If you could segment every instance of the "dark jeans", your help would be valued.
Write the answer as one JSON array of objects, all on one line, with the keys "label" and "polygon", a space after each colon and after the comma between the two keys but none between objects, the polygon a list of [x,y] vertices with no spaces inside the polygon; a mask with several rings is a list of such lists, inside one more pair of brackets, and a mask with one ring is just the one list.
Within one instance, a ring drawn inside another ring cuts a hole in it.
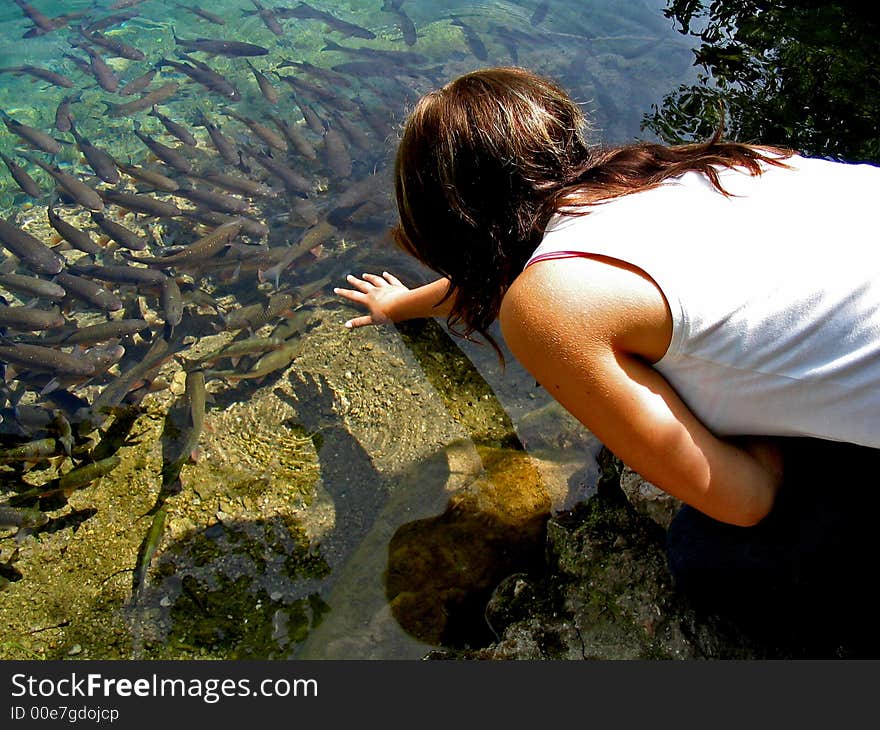
[{"label": "dark jeans", "polygon": [[780,657],[880,657],[880,642],[876,560],[880,506],[880,450],[809,439],[793,439],[786,443],[786,480],[772,512],[756,526],[745,528],[722,524],[687,506],[676,515],[667,533],[668,562],[678,588],[698,610],[717,616]]}]

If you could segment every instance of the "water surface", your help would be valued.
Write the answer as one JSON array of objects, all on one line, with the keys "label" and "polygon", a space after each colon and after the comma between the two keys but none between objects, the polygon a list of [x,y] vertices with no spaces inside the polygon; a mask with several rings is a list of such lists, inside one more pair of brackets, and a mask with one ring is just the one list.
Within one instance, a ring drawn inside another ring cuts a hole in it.
[{"label": "water surface", "polygon": [[[0,126],[0,151],[23,166],[44,192],[32,198],[0,167],[0,206],[6,218],[75,263],[131,264],[130,256],[167,256],[220,225],[193,221],[194,201],[124,174],[116,184],[99,179],[70,132],[55,128],[58,105],[68,96],[77,132],[122,164],[148,168],[187,185],[243,201],[253,225],[219,256],[162,268],[180,287],[183,311],[178,323],[159,291],[149,286],[104,281],[124,305],[111,313],[79,299],[67,299],[61,310],[68,330],[123,318],[145,318],[147,328],[116,340],[126,351],[108,373],[61,387],[87,406],[144,360],[159,337],[172,341],[175,352],[133,383],[100,431],[85,432],[63,398],[50,399],[46,381],[14,367],[7,370],[5,444],[55,437],[59,450],[47,460],[6,464],[1,487],[6,501],[110,453],[120,458],[114,469],[72,492],[30,501],[49,521],[3,539],[2,657],[133,658],[412,658],[438,645],[486,642],[493,638],[480,609],[501,577],[530,567],[541,550],[541,526],[547,515],[589,495],[595,478],[596,440],[550,401],[514,362],[502,369],[488,346],[453,340],[438,321],[347,332],[341,325],[352,311],[330,293],[348,272],[392,270],[413,285],[429,274],[391,248],[386,232],[394,219],[387,176],[399,126],[417,96],[467,71],[489,65],[518,64],[554,77],[583,105],[595,122],[597,141],[623,142],[652,136],[641,127],[644,115],[671,89],[693,80],[692,53],[654,0],[466,3],[406,2],[265,3],[282,29],[278,35],[257,12],[257,3],[222,0],[203,7],[227,22],[219,25],[188,11],[192,4],[146,0],[124,10],[80,0],[31,4],[48,18],[88,11],[59,29],[35,35],[34,22],[12,2],[0,8],[0,67],[37,66],[68,76],[74,87],[60,88],[25,72],[0,74],[0,111],[63,142],[59,152],[48,153]],[[101,191],[135,192],[180,206],[180,216],[152,216],[109,202],[104,215],[146,237],[147,250],[131,251],[107,235],[78,200],[58,189],[37,158]],[[157,72],[143,92],[124,97],[101,86],[83,47],[88,25],[129,9],[132,17],[97,31],[144,53],[144,60],[130,60],[94,44],[121,87],[155,67]],[[193,441],[193,362],[229,342],[279,337],[290,355],[263,373],[258,353],[212,361],[205,369],[207,400]],[[196,146],[186,144],[148,109],[113,111],[170,81],[180,86],[155,109],[193,134]],[[63,242],[47,222],[48,205],[103,247],[95,257]],[[252,57],[192,50],[181,54],[181,40],[251,42],[266,51]],[[221,88],[201,83],[166,61],[216,72],[240,93],[234,101]],[[232,175],[271,188],[269,195],[231,190],[207,179],[212,174]],[[145,135],[188,159],[192,174],[176,169],[146,146]],[[203,124],[207,118],[239,149],[238,162],[225,160]],[[282,134],[284,121],[303,145],[275,149],[255,124]],[[15,405],[65,418],[35,425],[16,424]],[[6,273],[37,274],[9,253],[1,265]],[[10,305],[36,304],[29,296],[3,291]],[[260,90],[254,69],[264,75],[278,99]],[[331,15],[302,18],[304,7]]]}]

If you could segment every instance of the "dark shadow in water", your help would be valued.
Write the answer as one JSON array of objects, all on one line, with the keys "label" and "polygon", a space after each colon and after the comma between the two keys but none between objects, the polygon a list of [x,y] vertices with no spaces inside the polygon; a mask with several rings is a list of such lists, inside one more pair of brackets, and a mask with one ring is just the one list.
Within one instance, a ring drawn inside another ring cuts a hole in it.
[{"label": "dark shadow in water", "polygon": [[334,391],[322,375],[293,374],[289,377],[296,397],[292,399],[280,389],[273,391],[279,399],[290,402],[297,412],[297,425],[312,435],[318,457],[322,484],[333,499],[335,520],[332,532],[321,540],[328,554],[346,552],[364,537],[387,502],[388,487],[374,466],[369,455],[347,429],[334,407],[335,397]]},{"label": "dark shadow in water", "polygon": [[451,498],[443,514],[401,525],[390,540],[385,578],[386,594],[394,616],[403,629],[421,641],[437,646],[458,647],[480,647],[498,639],[485,619],[485,609],[497,585],[510,574],[537,571],[543,563],[546,524],[550,513],[550,498],[530,457],[522,451],[497,448],[478,447],[486,474]]},{"label": "dark shadow in water", "polygon": [[678,587],[699,610],[721,617],[767,648],[770,655],[782,658],[860,658],[880,656],[880,638],[876,630],[876,522],[880,507],[880,451],[850,445],[804,439],[790,441],[786,483],[771,514],[755,527],[744,528],[719,523],[686,506],[671,523],[667,542],[669,563]]}]

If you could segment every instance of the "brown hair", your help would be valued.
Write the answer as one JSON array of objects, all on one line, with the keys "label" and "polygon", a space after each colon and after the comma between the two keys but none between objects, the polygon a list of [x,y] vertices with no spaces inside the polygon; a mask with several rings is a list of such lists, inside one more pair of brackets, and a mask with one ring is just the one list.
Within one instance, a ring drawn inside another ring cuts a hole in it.
[{"label": "brown hair", "polygon": [[398,245],[450,281],[453,303],[449,319],[450,327],[466,338],[478,331],[501,353],[487,330],[497,316],[503,296],[541,240],[550,217],[562,207],[589,205],[657,186],[665,179],[693,170],[702,172],[722,194],[726,194],[719,181],[717,167],[743,166],[753,176],[761,172],[761,163],[779,164],[791,151],[721,141],[721,129],[708,142],[671,146],[645,142],[604,149],[589,143],[590,126],[580,108],[556,82],[519,67],[497,67],[471,72],[420,98],[406,121],[395,161],[395,191],[400,221],[392,233]]}]

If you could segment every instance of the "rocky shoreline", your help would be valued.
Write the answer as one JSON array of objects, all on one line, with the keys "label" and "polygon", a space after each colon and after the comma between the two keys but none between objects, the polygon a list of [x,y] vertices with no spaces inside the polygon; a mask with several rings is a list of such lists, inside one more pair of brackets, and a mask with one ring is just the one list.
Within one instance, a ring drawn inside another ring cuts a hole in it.
[{"label": "rocky shoreline", "polygon": [[[495,589],[484,615],[497,640],[486,646],[437,649],[425,657],[434,660],[738,660],[868,658],[879,656],[871,608],[873,560],[864,508],[877,505],[871,490],[828,477],[865,475],[877,461],[876,453],[843,445],[808,442],[796,444],[800,458],[795,474],[799,491],[794,499],[790,490],[760,528],[721,528],[721,534],[745,535],[746,561],[721,560],[710,568],[716,578],[693,580],[686,572],[675,579],[670,567],[683,540],[675,525],[685,515],[672,500],[657,500],[657,490],[629,471],[606,449],[600,455],[601,475],[595,496],[547,521],[545,562],[537,571],[509,576]],[[799,553],[793,562],[780,558]]]}]

